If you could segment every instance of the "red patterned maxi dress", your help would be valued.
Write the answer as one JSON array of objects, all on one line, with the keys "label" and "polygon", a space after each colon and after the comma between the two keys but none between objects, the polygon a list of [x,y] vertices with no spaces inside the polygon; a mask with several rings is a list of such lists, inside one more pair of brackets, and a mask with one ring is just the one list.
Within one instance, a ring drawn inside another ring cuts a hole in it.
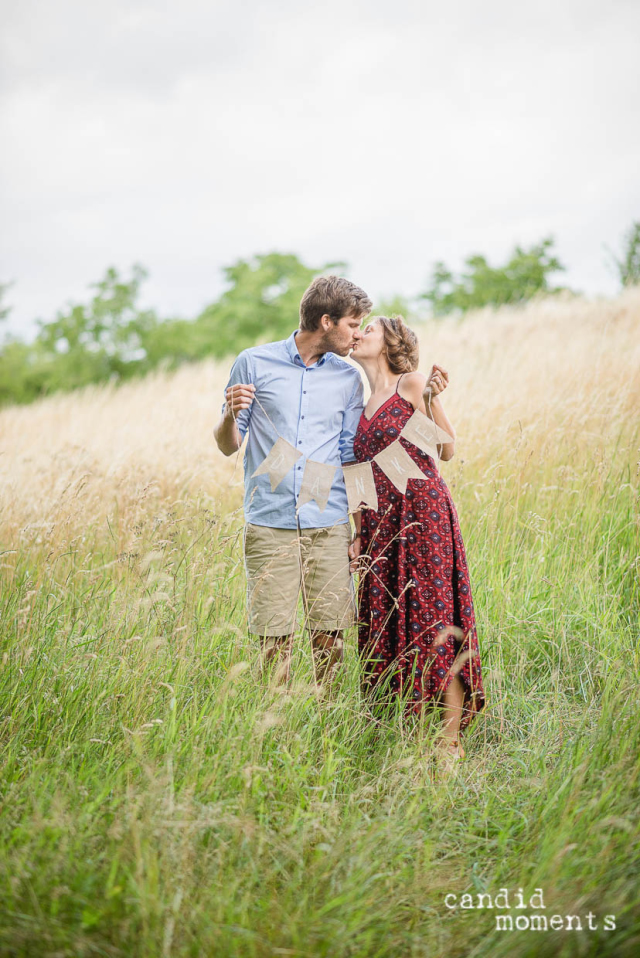
[{"label": "red patterned maxi dress", "polygon": [[[410,479],[403,496],[374,461],[372,465],[378,498],[378,510],[362,509],[361,569],[359,587],[359,652],[362,659],[363,688],[381,697],[385,688],[387,701],[399,694],[406,697],[408,710],[418,714],[427,702],[437,702],[460,665],[458,673],[464,688],[464,703],[460,729],[464,730],[485,704],[479,649],[468,569],[457,513],[449,491],[431,457],[400,436],[402,446],[424,474],[424,479]],[[397,438],[414,411],[412,404],[395,392],[369,420],[362,414],[353,446],[357,462],[369,461]]]}]

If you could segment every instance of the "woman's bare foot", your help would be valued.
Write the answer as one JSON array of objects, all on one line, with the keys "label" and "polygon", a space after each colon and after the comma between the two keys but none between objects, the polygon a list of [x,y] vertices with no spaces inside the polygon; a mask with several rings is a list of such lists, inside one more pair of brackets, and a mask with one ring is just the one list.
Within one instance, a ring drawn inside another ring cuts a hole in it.
[{"label": "woman's bare foot", "polygon": [[448,739],[443,739],[436,747],[436,760],[437,766],[443,776],[447,776],[456,772],[465,756],[465,752],[462,746],[458,740]]}]

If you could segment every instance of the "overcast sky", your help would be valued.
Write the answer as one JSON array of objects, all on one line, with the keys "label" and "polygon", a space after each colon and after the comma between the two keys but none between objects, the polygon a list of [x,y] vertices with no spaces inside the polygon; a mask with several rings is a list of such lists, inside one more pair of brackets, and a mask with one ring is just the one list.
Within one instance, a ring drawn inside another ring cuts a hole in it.
[{"label": "overcast sky", "polygon": [[87,288],[112,264],[126,273],[136,260],[150,269],[142,304],[155,306],[161,315],[194,316],[222,291],[221,266],[261,251],[295,252],[312,267],[340,259],[350,263],[349,276],[374,296],[420,292],[437,258],[457,268],[468,254],[481,251],[497,264],[518,244],[531,244],[552,233],[570,285],[591,293],[614,293],[617,282],[605,265],[604,243],[618,250],[625,230],[640,216],[640,4],[635,0],[540,0],[535,3],[410,0],[321,3],[197,0],[163,3],[128,0],[2,0],[1,188],[0,282],[15,281],[7,296],[12,330],[28,335],[35,318],[52,319],[65,302],[87,300]]}]

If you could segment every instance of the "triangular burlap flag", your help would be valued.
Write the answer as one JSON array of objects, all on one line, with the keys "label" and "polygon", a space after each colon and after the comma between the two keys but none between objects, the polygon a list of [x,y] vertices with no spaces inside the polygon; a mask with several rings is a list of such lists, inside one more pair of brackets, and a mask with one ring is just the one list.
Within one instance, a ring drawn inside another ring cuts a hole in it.
[{"label": "triangular burlap flag", "polygon": [[336,470],[336,467],[326,463],[317,462],[312,460],[307,460],[304,471],[300,491],[297,502],[297,510],[299,511],[305,503],[315,499],[320,511],[324,510],[327,504]]},{"label": "triangular burlap flag", "polygon": [[272,493],[302,454],[296,448],[283,438],[279,438],[274,445],[267,456],[253,474],[251,478],[264,474],[269,474]]},{"label": "triangular burlap flag", "polygon": [[432,420],[419,410],[416,410],[401,431],[400,435],[407,440],[432,457],[437,465],[439,458],[438,445],[454,441],[452,437]]},{"label": "triangular burlap flag", "polygon": [[371,462],[365,462],[343,467],[343,471],[348,499],[348,509],[349,513],[357,512],[361,507],[378,511],[378,499]]},{"label": "triangular burlap flag", "polygon": [[404,496],[406,492],[407,483],[410,478],[421,479],[426,477],[398,440],[396,440],[375,456],[374,460],[390,480]]}]

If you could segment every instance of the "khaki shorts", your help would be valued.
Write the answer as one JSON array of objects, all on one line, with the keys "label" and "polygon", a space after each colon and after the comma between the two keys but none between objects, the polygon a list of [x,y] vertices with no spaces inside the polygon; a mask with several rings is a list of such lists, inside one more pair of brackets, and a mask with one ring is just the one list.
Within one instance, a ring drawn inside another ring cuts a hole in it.
[{"label": "khaki shorts", "polygon": [[267,636],[289,635],[296,631],[298,600],[301,590],[306,627],[319,631],[341,630],[353,624],[355,606],[353,580],[349,568],[348,548],[351,538],[350,523],[298,531],[246,524],[244,541],[249,628],[252,633]]}]

